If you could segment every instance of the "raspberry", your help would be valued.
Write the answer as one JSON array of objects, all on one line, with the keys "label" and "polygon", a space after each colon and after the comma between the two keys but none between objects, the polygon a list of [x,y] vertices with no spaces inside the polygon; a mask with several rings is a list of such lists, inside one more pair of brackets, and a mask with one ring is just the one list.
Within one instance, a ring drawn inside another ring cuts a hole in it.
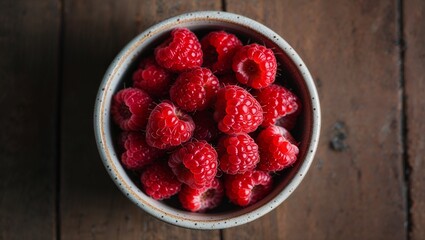
[{"label": "raspberry", "polygon": [[231,71],[232,61],[233,57],[235,53],[242,45],[241,41],[233,34],[222,31],[214,31],[216,32],[211,32],[207,35],[201,40],[201,44],[203,52],[203,56],[204,66],[211,69],[215,73],[220,74]]},{"label": "raspberry", "polygon": [[150,110],[149,110],[152,103],[152,99],[147,93],[142,90],[134,88],[127,88],[119,91],[113,98],[111,106],[111,113],[114,121],[119,125],[121,129],[128,131],[139,131],[144,129],[146,125],[149,116]]},{"label": "raspberry", "polygon": [[188,29],[184,28],[176,28],[171,33],[171,37],[164,42],[155,49],[155,57],[158,64],[167,69],[173,71],[179,72],[198,67],[202,66],[202,59],[203,55],[200,43],[195,34]]},{"label": "raspberry", "polygon": [[259,157],[258,146],[254,141],[248,134],[244,133],[239,133],[239,134],[223,136],[220,140],[218,144],[218,151],[220,158],[219,166],[222,171],[228,174],[240,174],[254,169],[259,161]]},{"label": "raspberry", "polygon": [[247,206],[253,204],[257,202],[263,198],[269,193],[272,188],[272,179],[270,175],[266,172],[261,171],[257,170],[249,171],[242,174],[230,175],[226,175],[225,180],[225,186],[226,194],[230,201],[240,206]]},{"label": "raspberry", "polygon": [[233,70],[236,74],[236,77],[238,81],[251,87],[255,89],[263,88],[269,85],[275,81],[275,79],[277,68],[276,58],[275,57],[273,51],[261,45],[255,44],[256,43],[244,46],[237,51],[233,59],[232,66]]},{"label": "raspberry", "polygon": [[284,87],[274,84],[259,90],[255,91],[254,95],[258,101],[261,105],[264,112],[264,120],[262,124],[265,127],[276,124],[282,117],[287,116],[296,112],[300,109],[301,104],[297,96]]},{"label": "raspberry", "polygon": [[266,171],[279,171],[291,165],[297,160],[297,156],[299,151],[298,147],[295,145],[295,141],[288,131],[281,127],[277,126],[271,126],[263,130],[262,130],[256,139],[259,148],[260,154],[260,161],[258,164],[258,169]]},{"label": "raspberry", "polygon": [[247,133],[255,131],[262,122],[263,120],[263,111],[260,104],[258,102],[251,94],[241,87],[233,85],[228,85],[221,89],[217,94],[217,100],[215,106],[214,118],[218,123],[218,128],[223,132],[229,134],[245,132]]},{"label": "raspberry", "polygon": [[222,184],[219,179],[215,178],[210,186],[202,188],[196,189],[191,188],[187,185],[183,185],[182,190],[180,191],[178,196],[183,208],[193,212],[204,212],[209,209],[212,209],[218,206],[221,202],[223,198],[224,194],[224,189]]},{"label": "raspberry", "polygon": [[166,70],[157,64],[152,57],[142,60],[138,69],[134,73],[132,77],[134,87],[144,90],[149,93],[153,96],[158,97],[165,95],[168,91],[170,83],[172,79],[172,75]]},{"label": "raspberry", "polygon": [[193,120],[195,124],[195,128],[194,132],[193,137],[194,138],[198,140],[204,140],[208,142],[212,142],[213,141],[217,138],[218,134],[218,130],[217,125],[213,118],[213,114],[211,112],[207,111],[204,111],[200,112],[196,112],[193,116]]},{"label": "raspberry", "polygon": [[187,185],[192,188],[202,188],[211,184],[217,172],[217,153],[213,147],[205,141],[203,140],[196,142],[191,142],[186,144],[171,155],[168,163],[179,180]]},{"label": "raspberry", "polygon": [[210,106],[214,99],[219,88],[219,83],[217,77],[215,77],[209,69],[205,68],[198,68],[180,74],[173,85],[170,90],[170,96],[172,101],[183,110],[190,112],[197,110],[202,110]]},{"label": "raspberry", "polygon": [[192,119],[189,115],[185,114],[177,109],[170,101],[166,100],[157,105],[152,111],[149,117],[148,123],[146,129],[146,141],[150,146],[155,147],[161,149],[166,149],[175,146],[177,146],[187,141],[192,137],[195,127],[194,123]]},{"label": "raspberry", "polygon": [[144,134],[137,132],[122,132],[122,144],[125,150],[121,156],[121,160],[125,168],[131,170],[140,170],[145,166],[151,163],[157,159],[163,156],[162,151],[156,148],[149,146],[146,142]]},{"label": "raspberry", "polygon": [[166,199],[176,194],[180,191],[182,183],[179,181],[168,166],[165,163],[161,162],[160,163],[156,163],[147,167],[145,171],[141,175],[141,179],[142,187],[146,193],[153,198],[157,200],[161,200]]}]

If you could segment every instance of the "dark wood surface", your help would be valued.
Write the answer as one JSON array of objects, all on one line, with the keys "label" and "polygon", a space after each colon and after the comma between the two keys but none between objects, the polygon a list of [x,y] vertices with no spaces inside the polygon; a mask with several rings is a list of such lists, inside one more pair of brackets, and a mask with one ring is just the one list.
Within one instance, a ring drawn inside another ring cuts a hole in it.
[{"label": "dark wood surface", "polygon": [[[425,88],[425,2],[420,0],[370,1],[326,0],[309,1],[299,0],[240,1],[232,0],[199,1],[73,0],[40,1],[22,0],[2,0],[0,4],[0,124],[0,239],[409,239],[416,240],[425,239],[425,98],[423,94]],[[317,85],[322,107],[323,123],[319,148],[311,169],[303,182],[291,197],[275,210],[260,219],[245,225],[220,231],[197,231],[180,228],[159,221],[135,206],[120,192],[106,173],[99,157],[93,135],[92,114],[97,88],[108,65],[123,46],[140,32],[159,21],[178,14],[197,10],[223,10],[248,16],[270,27],[286,39],[297,51],[307,64]]]},{"label": "dark wood surface", "polygon": [[0,1],[0,130],[0,239],[53,239],[56,235],[56,189],[56,166],[58,158],[58,112],[59,54],[59,38],[60,14],[57,0],[34,2],[32,1]]}]

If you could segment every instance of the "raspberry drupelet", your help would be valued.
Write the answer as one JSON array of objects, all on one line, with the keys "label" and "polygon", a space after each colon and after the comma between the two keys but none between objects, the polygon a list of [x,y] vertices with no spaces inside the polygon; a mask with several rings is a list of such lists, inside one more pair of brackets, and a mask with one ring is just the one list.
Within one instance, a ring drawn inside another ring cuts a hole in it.
[{"label": "raspberry drupelet", "polygon": [[252,138],[248,134],[244,133],[238,133],[240,134],[227,135],[223,136],[220,140],[218,144],[219,162],[219,166],[222,171],[228,174],[240,174],[254,169],[259,161],[259,155],[258,146]]},{"label": "raspberry drupelet", "polygon": [[232,61],[233,57],[236,52],[242,45],[241,41],[233,34],[222,31],[215,31],[211,32],[201,39],[201,44],[203,52],[203,56],[204,66],[211,69],[212,72],[219,74],[230,72],[232,67]]},{"label": "raspberry drupelet", "polygon": [[170,85],[173,78],[172,74],[162,67],[158,65],[155,61],[153,57],[148,57],[150,58],[143,59],[139,65],[138,69],[134,72],[132,78],[134,87],[144,90],[154,97],[161,97],[167,94],[169,89],[169,85]]},{"label": "raspberry drupelet", "polygon": [[184,110],[188,112],[192,112],[198,110],[203,110],[210,106],[215,99],[216,94],[220,87],[219,82],[217,78],[209,69],[205,68],[197,68],[182,73],[178,76],[175,82],[172,86],[170,90],[170,97],[173,102],[179,107]]},{"label": "raspberry drupelet", "polygon": [[170,38],[160,45],[155,49],[155,58],[158,64],[167,69],[176,72],[180,72],[199,67],[202,65],[203,51],[202,53],[201,45],[195,34],[188,29],[184,28],[175,28],[171,33]]},{"label": "raspberry drupelet", "polygon": [[258,89],[266,87],[275,81],[275,78],[277,70],[277,66],[276,59],[272,50],[267,48],[264,46],[254,43],[255,44],[246,45],[238,50],[233,58],[232,66],[233,70],[236,74],[236,77],[239,82],[244,84],[255,89]]},{"label": "raspberry drupelet", "polygon": [[217,207],[222,201],[224,194],[224,188],[222,183],[220,179],[215,178],[211,185],[207,187],[195,189],[185,185],[182,186],[182,190],[180,191],[178,196],[183,208],[193,212],[204,212],[210,209]]},{"label": "raspberry drupelet", "polygon": [[[294,114],[295,116],[299,113],[301,106],[300,101],[297,96],[287,89],[285,87],[274,84],[272,84],[269,86],[258,90],[253,93],[255,97],[261,105],[264,112],[264,120],[261,126],[265,127],[273,125],[278,124],[283,117],[288,116]],[[287,120],[288,118],[282,119]]]},{"label": "raspberry drupelet", "polygon": [[225,185],[226,195],[230,200],[232,202],[240,206],[246,206],[251,205],[255,203],[263,198],[271,191],[272,187],[272,178],[267,172],[256,170],[248,171],[242,174],[230,175],[225,175]]},{"label": "raspberry drupelet", "polygon": [[299,150],[295,143],[295,141],[289,132],[285,129],[281,127],[277,126],[271,126],[261,131],[256,139],[256,141],[259,147],[260,155],[260,161],[258,164],[258,169],[266,171],[273,171],[271,172],[279,171],[293,164],[297,159],[298,154]]},{"label": "raspberry drupelet", "polygon": [[111,112],[113,119],[119,126],[122,130],[129,131],[140,131],[144,129],[148,120],[149,115],[153,100],[151,98],[147,93],[142,90],[135,88],[127,88],[121,90],[114,95],[112,102],[111,108]]},{"label": "raspberry drupelet", "polygon": [[142,187],[146,194],[157,200],[161,200],[169,198],[179,192],[181,188],[182,183],[178,180],[169,167],[165,162],[159,162],[148,166],[145,171],[141,174],[141,179]]},{"label": "raspberry drupelet", "polygon": [[218,164],[217,159],[218,156],[216,151],[210,144],[203,140],[201,141],[196,141],[185,144],[171,155],[168,162],[169,165],[179,180],[192,188],[201,188],[209,186],[214,179],[217,173],[217,168]]},{"label": "raspberry drupelet", "polygon": [[124,151],[121,156],[121,161],[125,168],[131,170],[135,171],[140,170],[145,166],[152,163],[156,160],[160,158],[164,155],[162,151],[156,148],[150,146],[146,143],[145,134],[140,132],[123,132],[121,136],[121,143],[124,149]]},{"label": "raspberry drupelet", "polygon": [[227,134],[242,133],[242,132],[249,133],[255,131],[263,121],[263,111],[260,104],[258,102],[248,91],[238,86],[232,85],[227,85],[217,92],[217,99],[215,106],[214,118],[218,123],[218,129]]},{"label": "raspberry drupelet", "polygon": [[146,129],[146,141],[150,146],[155,147],[161,149],[168,149],[179,145],[183,143],[188,141],[192,137],[195,127],[194,123],[191,117],[177,109],[177,107],[169,101],[165,100],[156,106],[152,111],[149,117],[148,123]]}]

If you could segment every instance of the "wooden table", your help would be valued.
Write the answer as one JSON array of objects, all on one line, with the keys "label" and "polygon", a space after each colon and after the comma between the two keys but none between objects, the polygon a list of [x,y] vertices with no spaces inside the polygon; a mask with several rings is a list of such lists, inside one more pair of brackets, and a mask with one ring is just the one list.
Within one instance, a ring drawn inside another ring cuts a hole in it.
[{"label": "wooden table", "polygon": [[[0,8],[0,239],[416,239],[425,239],[425,73],[425,1],[419,0],[366,1],[336,0],[279,0],[261,1],[213,0],[209,1],[183,0],[168,1],[102,0],[1,0]],[[223,10],[245,15],[261,22],[278,32],[295,48],[308,65],[317,84],[322,106],[323,126],[317,155],[309,173],[301,185],[291,197],[278,208],[260,219],[246,225],[220,231],[195,231],[172,226],[155,219],[127,200],[110,179],[101,163],[95,144],[92,123],[92,113],[97,88],[108,65],[120,49],[137,34],[158,21],[182,13],[197,10]]]}]

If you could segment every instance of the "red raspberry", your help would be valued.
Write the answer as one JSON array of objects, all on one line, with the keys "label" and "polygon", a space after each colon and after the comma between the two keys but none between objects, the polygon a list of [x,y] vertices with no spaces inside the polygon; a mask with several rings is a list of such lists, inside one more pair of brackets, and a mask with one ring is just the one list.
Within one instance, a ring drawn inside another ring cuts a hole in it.
[{"label": "red raspberry", "polygon": [[215,178],[211,185],[207,187],[196,189],[191,188],[187,185],[183,185],[182,189],[179,193],[179,199],[183,207],[188,210],[194,212],[204,212],[209,209],[212,209],[218,206],[221,202],[223,198],[224,194],[224,189],[222,184],[219,179]]},{"label": "red raspberry", "polygon": [[158,149],[152,147],[147,144],[145,139],[145,135],[139,132],[122,132],[122,144],[125,150],[121,156],[121,160],[125,168],[131,170],[140,170],[145,166],[151,163],[157,159],[163,156],[163,152]]},{"label": "red raspberry", "polygon": [[228,174],[240,174],[254,169],[259,161],[259,157],[258,146],[254,141],[248,134],[244,133],[238,133],[240,134],[229,135],[223,136],[220,140],[218,144],[218,151],[220,158],[219,166],[222,171]]},{"label": "red raspberry", "polygon": [[170,90],[170,96],[172,101],[183,110],[190,112],[197,110],[202,110],[210,106],[214,99],[219,88],[219,82],[217,78],[212,73],[209,69],[205,68],[198,68],[180,74],[173,85]]},{"label": "red raspberry", "polygon": [[156,63],[153,57],[142,60],[138,69],[134,73],[132,77],[134,87],[144,90],[153,96],[158,97],[165,95],[168,91],[170,83],[172,79],[172,75],[166,70],[160,66]]},{"label": "red raspberry", "polygon": [[219,81],[221,86],[223,87],[229,85],[238,85],[240,84],[237,80],[234,74],[232,73],[228,74],[226,74],[219,77]]},{"label": "red raspberry", "polygon": [[241,41],[233,34],[222,31],[214,31],[216,32],[211,32],[207,35],[201,40],[201,44],[204,56],[203,60],[204,62],[204,66],[211,69],[215,73],[220,74],[231,71],[232,61],[233,57],[235,53],[242,45]]},{"label": "red raspberry", "polygon": [[208,142],[211,142],[215,140],[218,135],[219,130],[218,130],[216,122],[214,120],[213,115],[211,112],[207,111],[204,111],[200,112],[196,112],[193,116],[193,120],[195,124],[195,128],[194,132],[193,137],[194,138],[198,140],[204,140]]},{"label": "red raspberry", "polygon": [[264,112],[264,120],[262,124],[265,127],[276,124],[282,117],[295,113],[299,110],[301,105],[299,100],[297,96],[287,89],[281,86],[274,84],[259,90],[255,91],[254,95],[258,101],[261,105]]},{"label": "red raspberry", "polygon": [[271,126],[263,130],[262,130],[256,139],[256,141],[259,147],[260,155],[260,161],[258,165],[258,169],[266,171],[279,171],[291,165],[297,160],[297,156],[299,152],[299,148],[295,145],[295,141],[288,131],[281,127],[277,126]]},{"label": "red raspberry", "polygon": [[195,126],[192,118],[188,115],[178,110],[170,101],[166,100],[157,105],[152,111],[149,117],[148,123],[146,129],[146,140],[149,145],[161,149],[166,149],[175,146],[177,146],[187,141],[192,137]]},{"label": "red raspberry", "polygon": [[272,177],[266,172],[255,170],[253,171],[248,171],[242,174],[230,175],[226,175],[225,180],[225,186],[226,194],[230,201],[240,206],[247,206],[255,203],[263,198],[271,191],[272,187]]},{"label": "red raspberry", "polygon": [[255,131],[262,122],[263,120],[263,111],[260,104],[258,102],[251,94],[241,87],[233,85],[228,85],[221,89],[217,94],[217,100],[215,106],[214,118],[218,123],[218,128],[223,132],[229,134],[245,132],[247,133]]},{"label": "red raspberry", "polygon": [[166,199],[176,194],[180,191],[182,183],[178,180],[169,167],[166,163],[160,162],[161,163],[156,163],[147,167],[145,171],[141,175],[141,181],[142,187],[146,193],[148,195],[157,200],[161,200]]},{"label": "red raspberry", "polygon": [[171,33],[171,37],[164,42],[155,49],[155,56],[157,63],[165,68],[170,70],[179,72],[198,67],[202,66],[202,59],[203,55],[200,43],[195,34],[188,29],[184,28],[175,28]]},{"label": "red raspberry", "polygon": [[272,50],[265,47],[256,43],[244,46],[237,51],[233,59],[232,67],[238,81],[251,87],[255,89],[263,88],[269,85],[275,81],[277,66],[276,59]]},{"label": "red raspberry", "polygon": [[192,188],[202,188],[206,186],[210,185],[216,175],[217,171],[217,153],[215,149],[209,144],[203,140],[196,142],[191,142],[186,144],[171,155],[168,163],[171,168],[180,181],[186,184]]},{"label": "red raspberry", "polygon": [[144,129],[146,125],[150,113],[150,109],[152,102],[152,100],[150,96],[142,90],[134,88],[127,88],[119,91],[113,98],[111,106],[111,113],[114,120],[120,127],[122,129],[128,131],[139,131]]}]

